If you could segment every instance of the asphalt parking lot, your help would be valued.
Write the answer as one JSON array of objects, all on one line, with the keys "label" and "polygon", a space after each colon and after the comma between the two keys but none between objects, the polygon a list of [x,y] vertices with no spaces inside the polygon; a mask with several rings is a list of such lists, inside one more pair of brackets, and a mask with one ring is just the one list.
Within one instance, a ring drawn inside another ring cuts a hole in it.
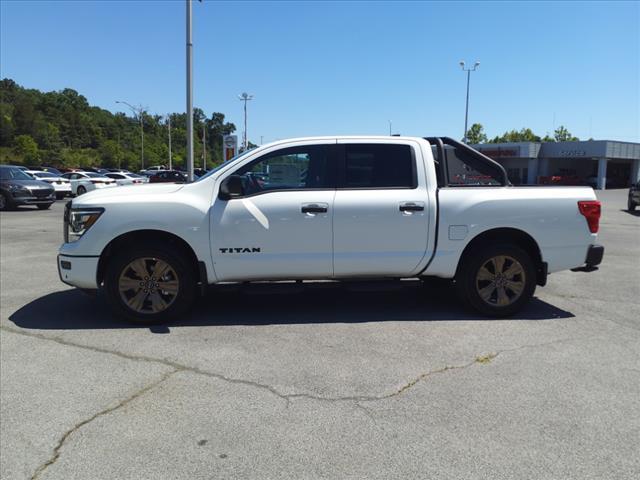
[{"label": "asphalt parking lot", "polygon": [[62,235],[62,201],[46,212],[28,208],[0,214],[0,476],[4,479],[74,479],[355,478],[620,479],[640,478],[640,213],[626,212],[626,189],[598,193],[603,205],[600,240],[606,249],[603,265],[597,273],[554,273],[526,310],[511,320],[490,320],[464,311],[448,291],[426,292],[412,285],[399,288],[324,285],[304,288],[283,285],[254,287],[238,291],[213,291],[187,319],[166,327],[136,327],[112,319],[102,298],[92,299],[58,281],[55,258]]}]

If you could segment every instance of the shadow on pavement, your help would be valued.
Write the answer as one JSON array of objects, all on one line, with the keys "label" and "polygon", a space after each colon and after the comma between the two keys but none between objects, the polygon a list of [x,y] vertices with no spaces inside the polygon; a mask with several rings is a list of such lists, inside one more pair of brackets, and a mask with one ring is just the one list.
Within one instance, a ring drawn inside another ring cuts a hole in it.
[{"label": "shadow on pavement", "polygon": [[626,209],[620,209],[620,211],[636,217],[640,216],[640,210],[631,211]]},{"label": "shadow on pavement", "polygon": [[[10,315],[9,319],[20,327],[30,329],[100,329],[149,328],[156,333],[170,333],[167,327],[176,326],[256,325],[282,324],[350,323],[397,321],[448,321],[465,320],[488,321],[492,320],[464,309],[451,288],[438,288],[427,290],[419,285],[392,289],[361,289],[346,285],[328,283],[313,287],[290,284],[261,284],[238,288],[212,288],[207,297],[199,301],[192,313],[182,319],[163,326],[151,327],[131,324],[112,316],[103,296],[92,298],[77,290],[66,290],[46,295],[31,302]],[[573,314],[534,297],[525,309],[508,320],[547,320],[571,318]]]}]

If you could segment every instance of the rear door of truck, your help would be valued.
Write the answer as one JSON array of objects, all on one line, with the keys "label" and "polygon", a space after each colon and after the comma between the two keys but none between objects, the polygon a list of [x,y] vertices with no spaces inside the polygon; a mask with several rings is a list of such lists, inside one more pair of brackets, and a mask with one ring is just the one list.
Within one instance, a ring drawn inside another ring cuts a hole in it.
[{"label": "rear door of truck", "polygon": [[430,205],[423,156],[419,143],[413,139],[342,139],[337,142],[340,150],[337,188],[334,202],[333,225],[334,277],[383,276],[406,276],[415,270],[424,257],[427,249],[429,230],[429,209],[436,207]]}]

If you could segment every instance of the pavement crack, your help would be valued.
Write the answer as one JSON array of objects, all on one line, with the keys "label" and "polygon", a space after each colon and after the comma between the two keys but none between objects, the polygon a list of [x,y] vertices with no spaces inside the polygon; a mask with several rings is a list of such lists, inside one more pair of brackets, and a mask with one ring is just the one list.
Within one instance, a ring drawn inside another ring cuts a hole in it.
[{"label": "pavement crack", "polygon": [[113,412],[123,407],[134,400],[138,398],[165,381],[172,375],[177,372],[181,371],[181,369],[174,369],[165,373],[157,380],[149,384],[138,390],[131,395],[114,405],[102,410],[90,417],[76,424],[64,433],[53,450],[53,454],[48,460],[38,467],[30,479],[35,480],[39,478],[41,474],[45,471],[58,460],[61,454],[61,450],[70,436],[84,426],[94,421],[95,419]]},{"label": "pavement crack", "polygon": [[285,407],[289,408],[292,399],[307,399],[328,402],[371,402],[384,400],[401,395],[422,381],[432,376],[442,374],[449,371],[466,369],[476,364],[484,365],[490,362],[498,356],[506,353],[528,348],[536,348],[558,343],[574,340],[576,338],[564,338],[536,344],[528,344],[477,356],[472,360],[463,364],[455,365],[449,365],[423,373],[410,380],[394,391],[379,395],[325,396],[306,393],[282,393],[276,388],[267,384],[245,379],[229,377],[222,374],[208,371],[195,367],[185,365],[166,359],[128,354],[97,347],[79,344],[55,337],[25,331],[0,325],[0,329],[13,333],[51,341],[67,346],[91,350],[95,352],[114,355],[129,360],[156,363],[171,367],[176,371],[188,372],[213,378],[229,383],[260,389],[268,392],[285,402]]}]

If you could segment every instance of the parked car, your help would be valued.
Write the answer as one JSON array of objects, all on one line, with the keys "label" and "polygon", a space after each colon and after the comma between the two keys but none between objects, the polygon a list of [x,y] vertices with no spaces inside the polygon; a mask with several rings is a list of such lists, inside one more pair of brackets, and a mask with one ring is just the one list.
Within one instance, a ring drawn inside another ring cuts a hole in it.
[{"label": "parked car", "polygon": [[[601,205],[590,187],[513,187],[503,166],[452,138],[380,137],[319,137],[275,142],[244,153],[189,184],[142,185],[123,197],[108,191],[94,192],[70,201],[64,215],[65,240],[59,251],[58,265],[61,281],[85,290],[104,289],[108,303],[118,315],[142,322],[156,322],[181,317],[208,284],[286,279],[427,278],[453,279],[461,299],[476,311],[494,318],[513,315],[526,305],[538,285],[545,285],[548,274],[568,269],[595,270],[602,260],[604,248],[596,244]],[[256,181],[253,173],[260,173],[262,181]],[[456,173],[467,172],[468,179]]]},{"label": "parked car", "polygon": [[144,176],[131,173],[123,173],[125,172],[117,173],[110,173],[112,172],[104,174],[104,176],[115,180],[117,184],[121,186],[126,185],[130,185],[148,183],[150,178]]},{"label": "parked car", "polygon": [[35,171],[31,170],[26,172],[27,173],[37,180],[43,181],[49,184],[54,188],[56,197],[57,199],[61,199],[65,197],[71,195],[71,190],[70,181],[67,179],[49,172],[39,171]]},{"label": "parked car", "polygon": [[56,199],[54,189],[52,186],[45,182],[34,179],[23,170],[15,166],[4,165],[0,165],[0,210],[9,210],[21,205],[35,205],[40,209],[48,209]]},{"label": "parked car", "polygon": [[634,184],[632,184],[629,190],[628,197],[628,203],[627,207],[629,211],[635,211],[635,209],[640,203],[640,180]]},{"label": "parked car", "polygon": [[62,177],[70,180],[71,189],[72,195],[76,196],[85,194],[87,192],[92,190],[113,187],[117,186],[116,181],[101,174],[90,172],[70,172],[62,175]]},{"label": "parked car", "polygon": [[61,176],[63,172],[53,167],[45,166],[43,166],[41,170],[47,172],[51,173],[58,176]]},{"label": "parked car", "polygon": [[187,183],[188,179],[187,175],[182,172],[173,170],[171,171],[161,171],[149,177],[149,183]]}]

